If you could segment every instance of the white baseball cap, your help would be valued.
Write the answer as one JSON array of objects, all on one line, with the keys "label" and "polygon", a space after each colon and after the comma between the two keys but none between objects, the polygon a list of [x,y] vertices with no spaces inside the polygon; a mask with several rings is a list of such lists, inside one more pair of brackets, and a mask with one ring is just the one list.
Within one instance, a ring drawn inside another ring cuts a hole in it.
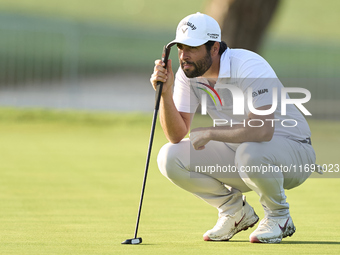
[{"label": "white baseball cap", "polygon": [[177,43],[179,43],[190,46],[194,47],[199,46],[204,44],[208,41],[216,41],[221,42],[221,30],[219,25],[216,20],[209,16],[198,12],[188,16],[181,20],[177,27],[176,34],[176,39],[170,42],[166,47],[170,47]]}]

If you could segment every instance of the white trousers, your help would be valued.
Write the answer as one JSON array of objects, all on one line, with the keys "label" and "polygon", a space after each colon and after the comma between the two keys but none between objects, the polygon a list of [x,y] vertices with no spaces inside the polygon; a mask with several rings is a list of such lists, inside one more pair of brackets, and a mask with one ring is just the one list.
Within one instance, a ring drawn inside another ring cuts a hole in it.
[{"label": "white trousers", "polygon": [[[270,142],[244,142],[234,151],[223,142],[210,141],[203,150],[194,150],[189,139],[184,139],[178,144],[168,143],[161,148],[157,161],[161,173],[178,186],[202,199],[219,210],[220,215],[229,214],[231,215],[240,210],[243,204],[242,193],[253,190],[258,194],[266,216],[271,217],[287,217],[289,213],[289,205],[286,201],[285,189],[290,189],[298,186],[308,178],[311,173],[304,170],[304,165],[310,165],[315,163],[315,152],[311,145],[281,137],[274,137]],[[213,168],[215,171],[206,171]],[[222,169],[225,171],[216,171]]]}]

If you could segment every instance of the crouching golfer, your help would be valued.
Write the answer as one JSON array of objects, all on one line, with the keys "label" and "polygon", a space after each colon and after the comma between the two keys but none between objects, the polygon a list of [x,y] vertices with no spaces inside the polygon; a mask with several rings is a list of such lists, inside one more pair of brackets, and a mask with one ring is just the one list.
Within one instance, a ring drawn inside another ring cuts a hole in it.
[{"label": "crouching golfer", "polygon": [[[177,26],[176,39],[168,44],[177,45],[180,67],[174,78],[170,59],[166,71],[161,60],[157,60],[150,81],[155,89],[158,80],[164,83],[161,97],[160,114],[160,121],[165,134],[170,143],[163,146],[158,155],[158,166],[163,175],[176,185],[202,199],[218,210],[219,217],[216,225],[202,236],[207,241],[228,240],[241,231],[254,226],[259,219],[253,208],[248,204],[242,194],[252,190],[257,193],[265,214],[255,231],[250,234],[250,242],[279,243],[282,239],[293,234],[295,229],[286,200],[285,189],[291,189],[300,185],[311,175],[308,171],[293,171],[294,167],[315,164],[315,153],[310,141],[311,132],[305,119],[293,103],[281,107],[281,93],[283,87],[270,65],[261,56],[246,50],[228,48],[225,42],[221,41],[221,31],[217,22],[206,14],[197,13],[186,17]],[[184,138],[189,132],[192,119],[199,105],[205,110],[214,121],[212,127],[202,127],[191,130],[189,139]],[[210,167],[226,171],[199,171]]]}]

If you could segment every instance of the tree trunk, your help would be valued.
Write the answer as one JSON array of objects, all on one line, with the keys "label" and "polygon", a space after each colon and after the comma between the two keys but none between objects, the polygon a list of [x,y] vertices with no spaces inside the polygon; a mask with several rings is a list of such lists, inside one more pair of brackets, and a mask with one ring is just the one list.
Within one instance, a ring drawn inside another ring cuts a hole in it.
[{"label": "tree trunk", "polygon": [[222,39],[227,43],[228,47],[249,49],[253,51],[258,52],[266,29],[271,20],[280,0],[210,0],[206,9],[206,14],[216,19],[219,24],[220,24],[222,32]]}]

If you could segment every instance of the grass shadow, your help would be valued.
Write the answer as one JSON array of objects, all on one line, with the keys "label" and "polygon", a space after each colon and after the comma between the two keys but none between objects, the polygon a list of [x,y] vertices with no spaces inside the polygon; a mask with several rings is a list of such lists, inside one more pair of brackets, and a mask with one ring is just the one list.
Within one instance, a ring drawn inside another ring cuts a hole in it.
[{"label": "grass shadow", "polygon": [[[340,241],[287,241],[283,240],[280,244],[308,244],[325,245],[340,245]],[[246,243],[250,241],[248,240],[231,240],[228,242],[233,243],[233,242],[237,243]]]},{"label": "grass shadow", "polygon": [[340,245],[340,242],[338,241],[283,241],[284,244],[309,244],[326,245]]}]

